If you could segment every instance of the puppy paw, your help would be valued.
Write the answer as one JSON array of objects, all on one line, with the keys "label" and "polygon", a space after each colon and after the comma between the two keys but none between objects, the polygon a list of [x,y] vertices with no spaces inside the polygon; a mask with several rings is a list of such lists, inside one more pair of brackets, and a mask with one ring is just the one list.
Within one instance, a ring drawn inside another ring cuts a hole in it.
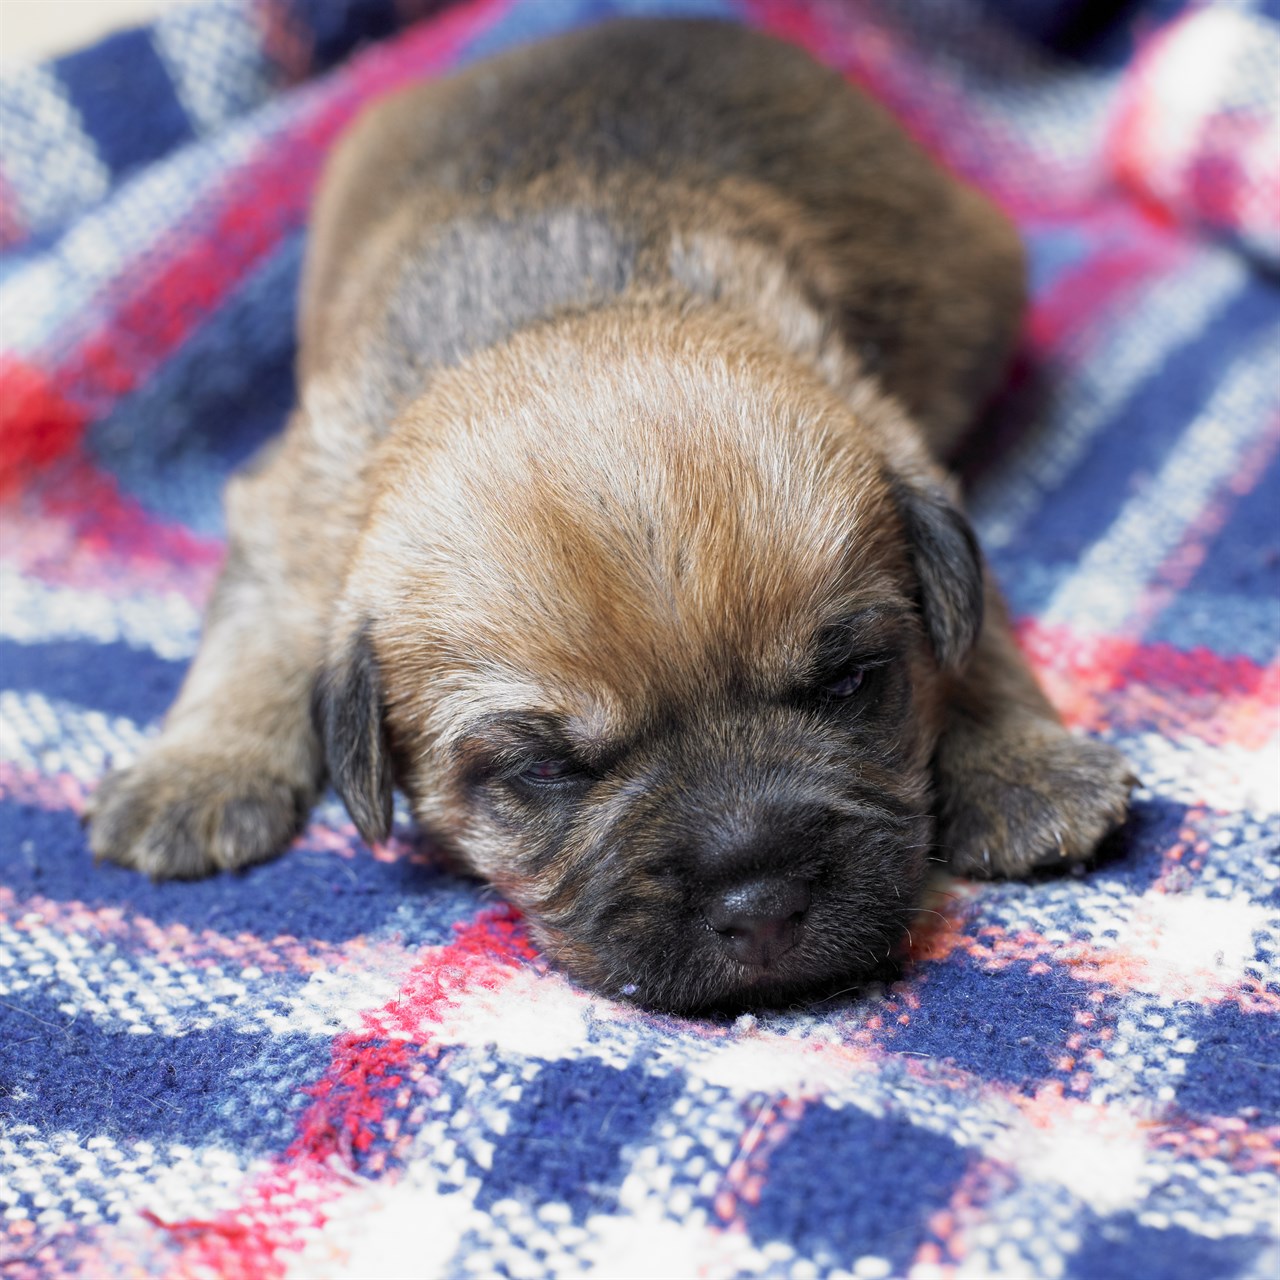
[{"label": "puppy paw", "polygon": [[281,852],[302,825],[314,800],[314,787],[245,760],[159,747],[127,768],[114,771],[101,782],[86,808],[89,844],[95,858],[134,868],[156,879],[196,878],[266,860]]},{"label": "puppy paw", "polygon": [[1101,840],[1125,820],[1131,789],[1139,783],[1123,755],[1106,743],[1074,737],[1054,722],[1034,720],[1009,729],[993,739],[979,739],[950,752],[941,779],[940,842],[955,873],[975,877],[1022,876],[1037,868],[1090,858]]}]

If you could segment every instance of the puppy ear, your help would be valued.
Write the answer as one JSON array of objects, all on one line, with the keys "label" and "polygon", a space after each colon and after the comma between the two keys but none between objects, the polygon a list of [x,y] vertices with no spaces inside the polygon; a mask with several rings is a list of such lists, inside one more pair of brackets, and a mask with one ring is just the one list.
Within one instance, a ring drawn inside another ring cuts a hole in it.
[{"label": "puppy ear", "polygon": [[366,624],[357,632],[336,661],[331,661],[317,681],[313,703],[313,714],[323,747],[330,778],[363,839],[371,844],[385,840],[391,831],[393,783],[389,747],[383,720],[380,676]]},{"label": "puppy ear", "polygon": [[971,650],[981,629],[984,606],[983,562],[976,538],[967,519],[943,491],[925,481],[896,484],[896,495],[912,547],[912,556],[920,588],[920,604],[935,656],[943,667],[957,667]]}]

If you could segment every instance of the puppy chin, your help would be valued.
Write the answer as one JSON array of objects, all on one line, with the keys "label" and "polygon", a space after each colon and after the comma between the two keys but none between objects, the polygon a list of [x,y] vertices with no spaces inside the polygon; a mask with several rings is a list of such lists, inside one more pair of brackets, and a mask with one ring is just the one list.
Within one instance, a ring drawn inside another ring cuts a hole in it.
[{"label": "puppy chin", "polygon": [[551,931],[535,930],[545,951],[583,985],[656,1012],[690,1015],[721,1013],[731,1014],[757,1008],[810,1002],[838,992],[853,990],[891,969],[912,912],[888,913],[880,910],[881,919],[864,934],[862,947],[846,936],[837,940],[813,936],[812,926],[801,926],[807,936],[767,966],[742,963],[725,954],[710,930],[702,945],[644,947],[608,944],[588,953],[581,944],[567,945]]},{"label": "puppy chin", "polygon": [[577,901],[568,929],[531,914],[532,931],[547,954],[585,986],[655,1011],[682,1014],[726,1013],[822,998],[850,990],[893,971],[896,956],[923,895],[932,833],[932,820],[921,816],[889,831],[850,830],[821,852],[807,851],[812,865],[822,866],[807,883],[808,904],[790,920],[782,920],[764,943],[731,928],[706,905],[723,896],[719,886],[647,888],[639,892],[603,877]]}]

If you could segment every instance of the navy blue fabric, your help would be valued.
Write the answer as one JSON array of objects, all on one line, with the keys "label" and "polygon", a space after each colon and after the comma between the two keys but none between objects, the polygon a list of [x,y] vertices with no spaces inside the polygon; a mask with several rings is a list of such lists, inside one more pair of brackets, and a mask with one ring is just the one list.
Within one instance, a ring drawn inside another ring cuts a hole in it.
[{"label": "navy blue fabric", "polygon": [[895,1051],[948,1060],[971,1072],[1015,1084],[1054,1073],[1054,1063],[1074,1027],[1074,1010],[1079,998],[1077,982],[1057,970],[1035,973],[1030,962],[1019,960],[992,971],[957,957],[947,964],[937,967],[930,977],[930,998],[925,1007],[912,1011],[909,1023],[894,1030],[893,1040]]},{"label": "navy blue fabric", "polygon": [[1123,1214],[1096,1222],[1071,1260],[1069,1274],[1072,1280],[1136,1280],[1140,1277],[1157,1278],[1166,1261],[1176,1259],[1177,1274],[1202,1280],[1217,1280],[1246,1275],[1260,1251],[1260,1243],[1254,1239],[1237,1237],[1210,1239],[1174,1225],[1163,1226],[1158,1229],[1142,1226],[1132,1214]]},{"label": "navy blue fabric", "polygon": [[1135,43],[1143,31],[1173,18],[1189,6],[1186,0],[982,0],[982,6],[993,17],[1055,54],[1098,66],[1117,66],[1133,55]]},{"label": "navy blue fabric", "polygon": [[1189,1059],[1176,1093],[1180,1107],[1208,1116],[1227,1116],[1243,1112],[1268,1124],[1280,1123],[1280,1022],[1262,1010],[1252,1013],[1231,1002],[1198,1011],[1186,1019],[1186,1033],[1198,1046]]},{"label": "navy blue fabric", "polygon": [[150,651],[140,651],[120,642],[102,644],[88,641],[51,641],[37,648],[0,638],[0,674],[7,688],[17,691],[35,691],[51,699],[59,699],[108,714],[135,717],[143,724],[160,719],[171,704],[186,670],[186,663],[163,660]]},{"label": "navy blue fabric", "polygon": [[323,71],[343,60],[361,45],[385,38],[399,28],[402,18],[399,8],[417,8],[422,14],[445,7],[447,0],[423,1],[411,5],[411,0],[399,5],[393,0],[348,0],[340,5],[328,0],[287,0],[297,22],[312,35],[313,42],[313,71]]},{"label": "navy blue fabric", "polygon": [[[945,1136],[931,1133],[900,1118],[878,1118],[852,1108],[836,1110],[817,1103],[808,1108],[788,1138],[768,1158],[768,1177],[759,1201],[747,1217],[750,1231],[757,1240],[782,1239],[794,1242],[800,1252],[835,1262],[866,1253],[889,1261],[893,1275],[904,1275],[922,1226],[933,1212],[946,1203],[969,1165],[967,1155]],[[898,1152],[909,1142],[912,1153],[912,1176],[908,1180],[897,1175]],[[844,1193],[846,1179],[855,1178],[863,1193],[853,1204]]]},{"label": "navy blue fabric", "polygon": [[98,153],[116,179],[164,155],[194,137],[190,121],[175,92],[173,83],[155,48],[148,29],[138,27],[108,36],[99,45],[55,59],[52,66],[98,149]]},{"label": "navy blue fabric", "polygon": [[288,1142],[296,1113],[304,1101],[291,1086],[298,1073],[317,1076],[329,1062],[330,1037],[216,1027],[179,1036],[131,1034],[124,1025],[108,1030],[93,1019],[68,1017],[52,1001],[25,994],[0,1003],[0,1124],[20,1125],[37,1119],[68,1132],[91,1132],[119,1138],[199,1144],[215,1139],[254,1154]]},{"label": "navy blue fabric", "polygon": [[[1280,452],[1272,456],[1264,472],[1253,479],[1252,486],[1233,504],[1229,519],[1210,545],[1190,584],[1190,592],[1222,590],[1258,598],[1274,617],[1280,614]],[[1275,312],[1280,315],[1280,302]]]},{"label": "navy blue fabric", "polygon": [[350,863],[330,853],[302,848],[230,878],[218,877],[191,883],[152,882],[111,864],[96,865],[86,857],[68,861],[51,852],[67,845],[80,847],[83,837],[75,814],[0,799],[0,838],[7,853],[4,882],[19,894],[37,893],[62,900],[75,899],[95,908],[136,904],[136,910],[159,923],[214,929],[231,936],[246,932],[267,938],[286,936],[335,942],[392,929],[412,945],[437,945],[450,939],[452,925],[474,911],[474,900],[466,883],[409,860],[384,861],[373,858],[352,832]]},{"label": "navy blue fabric", "polygon": [[476,1203],[486,1208],[506,1196],[532,1203],[547,1197],[568,1204],[579,1222],[586,1217],[601,1194],[620,1180],[620,1154],[626,1145],[646,1138],[657,1116],[681,1093],[682,1085],[678,1077],[659,1077],[614,1068],[592,1059],[551,1061],[526,1086],[511,1113],[507,1132],[508,1140],[497,1150]]},{"label": "navy blue fabric", "polygon": [[180,521],[202,534],[221,534],[225,527],[220,487],[230,473],[279,430],[294,402],[295,312],[304,241],[301,230],[290,235],[184,342],[173,358],[88,432],[89,452],[154,514]]}]

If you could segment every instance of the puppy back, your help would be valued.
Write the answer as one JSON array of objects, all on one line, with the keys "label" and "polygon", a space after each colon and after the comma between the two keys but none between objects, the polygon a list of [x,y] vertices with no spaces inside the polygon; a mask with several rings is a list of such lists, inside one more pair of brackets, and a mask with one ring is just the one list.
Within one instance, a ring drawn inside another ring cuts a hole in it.
[{"label": "puppy back", "polygon": [[[528,46],[449,77],[398,92],[364,114],[335,151],[316,204],[303,291],[301,369],[303,377],[349,355],[354,334],[398,328],[399,348],[415,353],[408,390],[429,371],[566,307],[599,305],[633,286],[651,288],[672,277],[673,244],[712,234],[753,254],[775,253],[802,294],[863,365],[902,401],[942,450],[1000,377],[1022,305],[1022,258],[1016,236],[991,205],[938,168],[882,109],[798,49],[742,27],[712,22],[628,19]],[[734,253],[719,252],[705,290],[733,292]]]}]

